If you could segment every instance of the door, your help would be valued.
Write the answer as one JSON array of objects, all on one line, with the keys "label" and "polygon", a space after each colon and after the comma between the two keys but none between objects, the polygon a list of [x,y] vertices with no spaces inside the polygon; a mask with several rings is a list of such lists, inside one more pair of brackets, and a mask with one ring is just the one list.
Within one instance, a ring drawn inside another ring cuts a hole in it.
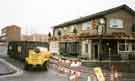
[{"label": "door", "polygon": [[98,45],[96,43],[94,46],[94,58],[97,59],[98,59]]}]

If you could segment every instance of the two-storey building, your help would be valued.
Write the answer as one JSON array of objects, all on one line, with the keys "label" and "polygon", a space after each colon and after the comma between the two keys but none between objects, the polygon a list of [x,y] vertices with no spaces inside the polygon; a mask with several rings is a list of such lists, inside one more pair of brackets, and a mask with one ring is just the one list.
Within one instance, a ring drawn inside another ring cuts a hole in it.
[{"label": "two-storey building", "polygon": [[[54,26],[53,33],[52,42],[58,43],[56,47],[60,54],[66,55],[86,57],[93,60],[96,59],[106,59],[104,60],[111,59],[117,60],[122,59],[135,59],[135,13],[132,9],[125,5],[123,5],[107,10],[103,11],[98,13],[83,17],[67,22]],[[54,46],[55,48],[55,43]]]}]

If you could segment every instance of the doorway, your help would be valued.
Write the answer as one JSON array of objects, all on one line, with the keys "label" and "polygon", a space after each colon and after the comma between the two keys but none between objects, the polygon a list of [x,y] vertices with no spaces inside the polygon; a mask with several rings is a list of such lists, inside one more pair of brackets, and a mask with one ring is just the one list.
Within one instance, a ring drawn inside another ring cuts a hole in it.
[{"label": "doorway", "polygon": [[98,59],[98,45],[96,43],[94,46],[94,59]]}]

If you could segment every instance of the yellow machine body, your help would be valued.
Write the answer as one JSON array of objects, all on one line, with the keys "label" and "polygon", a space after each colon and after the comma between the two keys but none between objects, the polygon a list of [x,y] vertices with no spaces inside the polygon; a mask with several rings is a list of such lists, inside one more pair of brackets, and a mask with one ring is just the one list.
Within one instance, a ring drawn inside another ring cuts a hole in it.
[{"label": "yellow machine body", "polygon": [[29,50],[28,57],[25,58],[25,68],[35,68],[40,66],[40,68],[45,68],[46,70],[47,66],[47,65],[51,56],[50,52],[45,48],[43,48],[39,47],[41,48],[37,48],[35,49],[39,51],[37,52],[38,51],[34,51],[36,50],[34,49]]}]

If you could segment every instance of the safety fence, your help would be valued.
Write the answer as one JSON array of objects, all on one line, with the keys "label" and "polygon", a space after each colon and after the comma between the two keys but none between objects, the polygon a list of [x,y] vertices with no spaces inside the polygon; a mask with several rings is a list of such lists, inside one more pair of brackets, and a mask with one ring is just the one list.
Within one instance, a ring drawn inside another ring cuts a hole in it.
[{"label": "safety fence", "polygon": [[[83,64],[78,60],[73,60],[63,59],[56,57],[52,57],[52,59],[50,61],[50,66],[58,71],[67,75],[68,75],[68,80],[66,81],[87,81],[85,80],[90,81],[98,81],[99,79],[103,79],[104,79],[102,75],[100,74],[102,73],[97,73],[99,76],[99,78],[98,77],[93,69],[94,68],[89,69],[81,65]],[[113,79],[115,78],[113,77],[118,77],[118,73],[116,72],[117,73],[107,72],[105,70],[103,74],[105,78],[107,81],[118,81],[120,81],[116,78],[115,79],[115,80]],[[98,70],[96,71],[98,72]],[[103,81],[105,80],[101,80]]]}]

